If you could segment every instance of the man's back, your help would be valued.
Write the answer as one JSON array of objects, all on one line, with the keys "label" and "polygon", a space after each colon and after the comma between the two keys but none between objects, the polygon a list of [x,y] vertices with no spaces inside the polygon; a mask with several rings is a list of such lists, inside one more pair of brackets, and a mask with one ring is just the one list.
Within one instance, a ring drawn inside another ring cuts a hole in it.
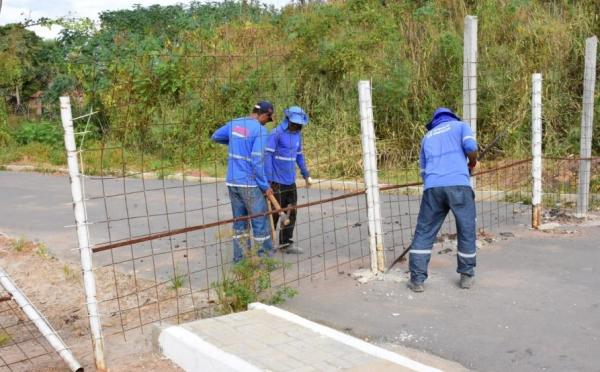
[{"label": "man's back", "polygon": [[424,137],[422,141],[420,159],[421,167],[421,171],[425,185],[425,189],[433,187],[452,186],[470,186],[470,181],[469,170],[468,170],[466,154],[477,150],[477,143],[469,126],[454,116],[446,115],[442,115],[430,123],[431,128]]},{"label": "man's back", "polygon": [[224,144],[228,144],[228,168],[226,181],[228,185],[245,187],[250,186],[262,186],[261,189],[268,188],[262,165],[264,149],[268,139],[268,132],[256,119],[249,117],[242,117],[230,121],[216,131],[213,136],[213,141]]}]

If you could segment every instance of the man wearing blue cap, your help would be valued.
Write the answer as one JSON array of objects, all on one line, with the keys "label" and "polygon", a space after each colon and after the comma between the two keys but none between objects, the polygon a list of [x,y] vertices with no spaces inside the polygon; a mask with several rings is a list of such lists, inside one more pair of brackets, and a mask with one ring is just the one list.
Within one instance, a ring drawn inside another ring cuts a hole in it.
[{"label": "man wearing blue cap", "polygon": [[[270,134],[265,154],[265,166],[267,177],[271,184],[275,197],[283,209],[297,204],[296,170],[296,164],[309,187],[312,181],[304,160],[301,129],[309,123],[308,115],[297,105],[284,110],[284,119]],[[279,238],[279,247],[287,253],[294,254],[299,254],[303,253],[300,247],[294,246],[292,238],[296,219],[296,209],[292,209],[288,212],[290,223],[280,229]],[[274,224],[277,225],[279,215],[274,214]]]},{"label": "man wearing blue cap", "polygon": [[[255,105],[250,116],[233,119],[215,131],[211,138],[215,142],[228,145],[228,165],[226,181],[231,202],[232,212],[234,218],[258,214],[267,212],[267,205],[263,193],[268,196],[273,194],[264,172],[264,152],[268,138],[268,130],[263,126],[272,120],[273,114],[273,105],[267,101],[261,101]],[[252,236],[259,256],[272,254],[272,244],[266,215],[251,218]],[[233,247],[234,255],[233,259],[236,263],[242,260],[244,256],[244,252],[250,249],[250,238],[247,220],[238,220],[233,223]]]},{"label": "man wearing blue cap", "polygon": [[478,145],[470,127],[448,108],[438,108],[434,113],[432,120],[426,126],[428,131],[422,139],[420,157],[420,170],[424,183],[424,190],[413,240],[411,244],[409,258],[410,277],[409,288],[416,292],[424,291],[423,283],[427,278],[427,270],[434,241],[449,211],[452,211],[456,221],[458,251],[457,260],[457,271],[460,275],[460,287],[467,289],[473,286],[476,262],[476,210],[473,190],[470,185],[470,174],[477,162]]}]

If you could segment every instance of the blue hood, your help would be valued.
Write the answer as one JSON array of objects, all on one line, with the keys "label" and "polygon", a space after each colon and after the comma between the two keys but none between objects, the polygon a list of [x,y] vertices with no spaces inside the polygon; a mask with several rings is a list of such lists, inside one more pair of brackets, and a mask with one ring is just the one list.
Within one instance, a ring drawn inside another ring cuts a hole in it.
[{"label": "blue hood", "polygon": [[438,125],[444,122],[451,121],[461,121],[461,119],[451,110],[447,108],[441,107],[436,109],[430,122],[426,126],[427,130],[431,130]]}]

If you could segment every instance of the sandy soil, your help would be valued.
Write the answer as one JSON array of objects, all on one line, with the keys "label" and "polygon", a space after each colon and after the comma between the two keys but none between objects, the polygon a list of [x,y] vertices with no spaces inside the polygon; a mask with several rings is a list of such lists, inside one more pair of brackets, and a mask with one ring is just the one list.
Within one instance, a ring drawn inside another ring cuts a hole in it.
[{"label": "sandy soil", "polygon": [[[93,370],[94,364],[84,299],[82,279],[79,267],[62,262],[48,255],[43,245],[22,241],[16,241],[0,236],[0,264],[21,290],[49,321],[72,351],[75,357],[86,370]],[[150,332],[136,332],[127,335],[127,340],[121,335],[106,336],[105,340],[107,364],[111,371],[157,370],[166,371],[181,371],[177,367],[152,351]],[[23,370],[63,371],[68,369],[54,355],[50,363],[47,358],[40,358],[33,361],[33,366],[30,365]],[[0,358],[4,357],[2,352],[8,352],[9,342],[0,346]],[[0,312],[0,321],[2,316],[11,316],[6,312]],[[17,307],[15,301],[11,301],[13,307]],[[100,271],[99,275],[109,275]]]}]

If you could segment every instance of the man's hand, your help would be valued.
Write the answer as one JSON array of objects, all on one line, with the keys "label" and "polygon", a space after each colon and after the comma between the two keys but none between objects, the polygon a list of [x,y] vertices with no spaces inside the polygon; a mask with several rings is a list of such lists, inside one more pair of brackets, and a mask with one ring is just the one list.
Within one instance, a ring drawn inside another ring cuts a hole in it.
[{"label": "man's hand", "polygon": [[478,152],[476,151],[472,151],[474,152],[467,153],[468,163],[469,174],[471,175],[473,171],[473,170],[476,166],[477,162]]},{"label": "man's hand", "polygon": [[309,188],[310,188],[310,187],[313,183],[313,181],[311,177],[310,176],[305,178],[306,187]]},{"label": "man's hand", "polygon": [[472,175],[473,171],[477,164],[477,160],[470,160],[468,164],[469,174]]},{"label": "man's hand", "polygon": [[264,195],[268,198],[274,196],[274,195],[273,191],[271,187],[269,187],[264,193]]}]

